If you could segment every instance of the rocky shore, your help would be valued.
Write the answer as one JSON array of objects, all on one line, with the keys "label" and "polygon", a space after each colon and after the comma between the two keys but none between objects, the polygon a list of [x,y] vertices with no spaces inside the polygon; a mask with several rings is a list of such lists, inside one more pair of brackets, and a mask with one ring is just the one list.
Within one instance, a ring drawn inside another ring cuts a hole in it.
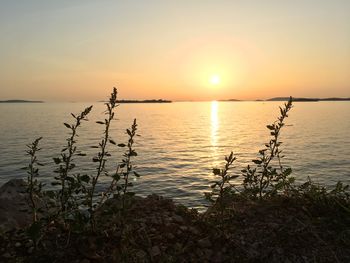
[{"label": "rocky shore", "polygon": [[49,226],[46,235],[42,237],[37,249],[27,235],[25,229],[31,223],[31,217],[28,211],[25,183],[21,180],[11,180],[0,188],[0,262],[79,262],[83,263],[96,262],[350,262],[350,229],[349,218],[342,218],[340,214],[328,209],[322,210],[303,200],[280,198],[262,201],[250,201],[239,198],[232,203],[231,214],[226,214],[224,220],[212,209],[203,214],[156,195],[151,195],[145,198],[133,197],[129,208],[121,220],[120,213],[114,213],[120,204],[120,200],[110,198],[98,212],[98,235],[85,232],[65,233],[64,229],[56,225]]}]

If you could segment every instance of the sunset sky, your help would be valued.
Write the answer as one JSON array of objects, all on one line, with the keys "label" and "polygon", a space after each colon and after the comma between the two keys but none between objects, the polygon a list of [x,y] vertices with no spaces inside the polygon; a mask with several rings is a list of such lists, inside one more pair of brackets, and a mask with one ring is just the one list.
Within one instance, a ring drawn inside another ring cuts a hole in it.
[{"label": "sunset sky", "polygon": [[0,1],[0,99],[38,99],[48,101],[95,101],[105,98],[113,86],[118,87],[121,99],[141,99],[160,98],[178,100],[253,99],[279,96],[320,97],[350,97],[350,0],[302,0],[286,1],[276,0],[208,1],[204,0],[180,1],[90,1],[86,0],[66,1]]}]

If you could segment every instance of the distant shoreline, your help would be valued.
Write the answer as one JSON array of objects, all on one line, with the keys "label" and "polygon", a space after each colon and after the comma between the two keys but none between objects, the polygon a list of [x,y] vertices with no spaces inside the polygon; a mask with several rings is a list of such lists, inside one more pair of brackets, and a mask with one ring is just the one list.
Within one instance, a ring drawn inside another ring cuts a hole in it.
[{"label": "distant shoreline", "polygon": [[39,101],[23,100],[0,100],[0,103],[44,103],[44,101]]},{"label": "distant shoreline", "polygon": [[[117,103],[172,103],[172,101],[171,100],[167,100],[159,99],[158,100],[154,99],[155,100],[117,100]],[[101,102],[106,102],[104,101],[98,101]]]},{"label": "distant shoreline", "polygon": [[[340,98],[336,97],[332,98],[301,98],[293,97],[293,101],[296,102],[310,102],[329,101],[350,101],[350,98]],[[224,102],[236,102],[253,101],[260,102],[279,101],[288,101],[289,99],[289,97],[273,97],[275,98],[265,99],[247,100],[229,99],[223,100],[219,100],[217,101]]]}]

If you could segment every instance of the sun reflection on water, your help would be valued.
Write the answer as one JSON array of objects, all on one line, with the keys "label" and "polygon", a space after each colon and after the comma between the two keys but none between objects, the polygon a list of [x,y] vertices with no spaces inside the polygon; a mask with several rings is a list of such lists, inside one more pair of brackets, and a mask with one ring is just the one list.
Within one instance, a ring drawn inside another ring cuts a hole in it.
[{"label": "sun reflection on water", "polygon": [[215,159],[215,158],[217,155],[218,137],[219,122],[218,115],[218,102],[216,101],[212,101],[211,104],[211,144],[213,160],[213,164],[216,164]]}]

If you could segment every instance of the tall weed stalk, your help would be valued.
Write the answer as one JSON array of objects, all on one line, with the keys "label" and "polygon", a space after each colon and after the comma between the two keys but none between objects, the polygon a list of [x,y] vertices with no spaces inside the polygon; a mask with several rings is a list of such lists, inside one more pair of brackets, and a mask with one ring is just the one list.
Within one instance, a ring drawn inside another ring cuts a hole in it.
[{"label": "tall weed stalk", "polygon": [[91,226],[94,231],[95,225],[94,211],[95,205],[93,199],[95,195],[96,187],[98,183],[99,178],[102,174],[109,175],[105,168],[105,165],[107,160],[106,158],[111,155],[107,150],[107,143],[116,144],[110,137],[109,132],[111,123],[115,115],[114,110],[117,106],[117,89],[114,87],[109,99],[109,102],[105,103],[107,109],[105,113],[106,117],[104,121],[97,121],[96,123],[101,124],[99,125],[104,125],[104,135],[102,139],[99,143],[97,147],[99,151],[95,157],[93,158],[93,162],[96,162],[98,164],[96,170],[96,175],[91,177],[91,188],[88,192],[88,207],[90,215]]},{"label": "tall weed stalk", "polygon": [[39,168],[36,166],[42,166],[44,165],[39,162],[38,161],[36,153],[41,150],[39,147],[39,143],[42,138],[43,137],[38,137],[40,138],[35,139],[32,143],[27,145],[28,150],[26,152],[30,157],[30,162],[28,166],[24,168],[27,170],[28,177],[27,175],[27,191],[29,196],[30,204],[29,204],[32,210],[33,223],[37,221],[38,219],[37,213],[38,211],[38,206],[37,201],[38,199],[41,195],[43,184],[37,180],[37,176],[39,175]]},{"label": "tall weed stalk", "polygon": [[59,175],[54,178],[56,180],[52,185],[60,185],[60,189],[58,193],[58,197],[60,204],[60,212],[64,214],[68,210],[76,209],[77,207],[74,202],[70,202],[73,198],[73,194],[76,187],[76,177],[70,175],[70,171],[75,167],[75,163],[73,161],[74,156],[84,156],[87,155],[77,150],[76,142],[77,133],[78,129],[81,125],[82,121],[87,121],[87,115],[92,111],[92,106],[89,106],[82,112],[78,115],[71,114],[75,121],[73,124],[64,123],[65,127],[70,130],[70,135],[67,139],[67,144],[61,151],[61,157],[53,158],[55,163],[60,166],[54,171],[59,174]]},{"label": "tall weed stalk", "polygon": [[[265,148],[260,150],[258,158],[253,160],[254,168],[248,164],[247,168],[242,170],[242,174],[244,178],[243,185],[246,193],[254,197],[259,197],[260,199],[266,194],[274,194],[278,191],[285,190],[294,179],[288,178],[292,171],[290,168],[285,169],[280,162],[282,157],[280,147],[282,143],[279,138],[281,133],[281,129],[285,126],[284,120],[288,117],[288,113],[292,107],[292,97],[290,97],[287,103],[284,104],[284,107],[280,107],[280,115],[277,120],[277,121],[272,124],[267,126],[270,132],[271,138],[269,142],[265,144]],[[279,170],[271,164],[276,157],[279,165]]]}]

